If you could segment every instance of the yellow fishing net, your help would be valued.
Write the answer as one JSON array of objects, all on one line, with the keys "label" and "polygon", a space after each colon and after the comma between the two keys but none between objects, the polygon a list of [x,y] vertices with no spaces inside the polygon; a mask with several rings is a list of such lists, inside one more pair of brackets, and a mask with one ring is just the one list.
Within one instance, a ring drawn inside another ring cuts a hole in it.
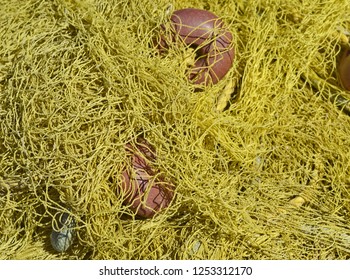
[{"label": "yellow fishing net", "polygon": [[[348,43],[350,1],[346,0],[333,1],[293,0],[182,0],[141,1],[83,0],[0,0],[0,259],[350,259],[350,119],[347,102],[350,94],[339,87],[336,70],[338,54]],[[231,70],[219,83],[199,89],[187,79],[188,65],[186,61],[188,50],[184,47],[172,47],[164,54],[159,54],[153,44],[161,25],[167,22],[172,11],[188,7],[206,9],[218,15],[233,34],[237,56]],[[144,137],[156,150],[157,158],[154,164],[161,174],[176,186],[175,197],[169,207],[151,219],[140,219],[125,205],[119,191],[120,177],[127,160],[125,145],[139,136]],[[61,253],[55,251],[50,244],[50,234],[57,226],[56,218],[65,211],[75,220],[73,245]]]}]

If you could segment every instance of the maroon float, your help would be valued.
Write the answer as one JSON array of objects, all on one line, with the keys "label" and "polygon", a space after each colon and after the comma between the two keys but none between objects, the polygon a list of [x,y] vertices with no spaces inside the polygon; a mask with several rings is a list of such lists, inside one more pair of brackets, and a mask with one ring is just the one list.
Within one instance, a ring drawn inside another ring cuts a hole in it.
[{"label": "maroon float", "polygon": [[180,41],[196,50],[197,54],[197,58],[194,65],[191,70],[188,78],[196,84],[215,84],[225,76],[233,64],[235,53],[234,47],[232,43],[232,33],[226,29],[222,20],[218,18],[215,14],[205,10],[190,8],[175,11],[171,16],[170,20],[171,22],[169,30],[164,25],[162,26],[163,32],[159,41],[159,46],[162,50],[168,48],[170,44],[176,43]]},{"label": "maroon float", "polygon": [[124,204],[130,206],[131,210],[141,217],[150,218],[163,209],[168,207],[174,196],[174,186],[164,180],[158,173],[152,165],[156,158],[156,155],[153,147],[144,139],[139,139],[137,144],[133,145],[129,144],[126,145],[126,150],[130,161],[128,167],[123,171],[121,188],[124,196]]}]

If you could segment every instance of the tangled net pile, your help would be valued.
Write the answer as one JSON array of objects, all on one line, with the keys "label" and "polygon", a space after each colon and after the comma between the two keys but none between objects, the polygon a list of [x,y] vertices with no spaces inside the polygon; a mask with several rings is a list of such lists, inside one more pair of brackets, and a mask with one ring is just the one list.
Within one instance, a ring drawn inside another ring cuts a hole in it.
[{"label": "tangled net pile", "polygon": [[[342,47],[347,44],[346,31],[350,29],[349,1],[278,0],[172,1],[53,0],[49,1],[27,0],[0,0],[0,214],[0,259],[350,259],[350,253],[350,136],[350,119],[346,102],[339,106],[339,95],[346,101],[350,95],[339,86],[336,69],[338,56]],[[187,78],[186,49],[173,47],[164,55],[159,55],[152,43],[161,25],[169,19],[169,7],[176,9],[191,7],[209,10],[222,18],[233,34],[237,56],[231,70],[218,84],[198,90]],[[162,174],[176,186],[174,199],[169,207],[150,219],[140,219],[124,204],[118,192],[120,177],[126,163],[125,145],[141,135],[155,147],[158,155],[155,164]],[[59,254],[51,248],[50,239],[54,217],[68,209],[75,220],[75,238],[71,248]]]}]

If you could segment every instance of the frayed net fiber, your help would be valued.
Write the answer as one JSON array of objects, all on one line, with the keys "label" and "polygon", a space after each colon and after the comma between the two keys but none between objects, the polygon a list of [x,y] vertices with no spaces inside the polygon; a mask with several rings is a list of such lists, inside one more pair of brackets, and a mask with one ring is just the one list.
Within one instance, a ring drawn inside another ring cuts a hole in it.
[{"label": "frayed net fiber", "polygon": [[[348,47],[350,1],[346,0],[332,1],[294,0],[157,1],[67,0],[40,1],[36,0],[0,1],[0,259],[350,259],[350,120],[348,105],[349,93],[340,86],[337,73],[337,60],[343,48]],[[154,44],[161,25],[166,23],[173,11],[189,7],[208,10],[221,18],[232,34],[236,56],[231,69],[218,84],[199,87],[188,80],[189,61],[195,57],[195,52],[186,46],[177,45],[160,54]],[[129,207],[120,191],[121,175],[130,162],[125,147],[128,143],[134,145],[140,136],[155,148],[157,156],[152,164],[160,176],[175,186],[174,197],[169,206],[151,218],[141,219]],[[62,252],[54,251],[50,239],[53,231],[58,234],[68,233],[70,247],[61,244]],[[63,215],[72,227],[61,229]]]}]

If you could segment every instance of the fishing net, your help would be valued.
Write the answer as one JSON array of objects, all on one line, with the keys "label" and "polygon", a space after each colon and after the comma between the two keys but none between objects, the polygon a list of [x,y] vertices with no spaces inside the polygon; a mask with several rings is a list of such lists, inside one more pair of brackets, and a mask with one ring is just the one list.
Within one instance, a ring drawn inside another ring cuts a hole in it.
[{"label": "fishing net", "polygon": [[[339,86],[337,74],[337,60],[343,48],[348,46],[350,1],[276,0],[210,0],[162,1],[62,0],[0,0],[0,259],[350,259],[350,253],[350,160],[350,122],[348,102],[350,94]],[[188,80],[188,56],[195,55],[187,46],[172,46],[164,53],[159,53],[154,43],[162,25],[168,21],[172,11],[189,7],[205,9],[217,14],[233,34],[236,56],[233,67],[218,84],[199,87]],[[176,187],[170,206],[151,218],[141,219],[125,204],[120,189],[120,177],[128,161],[127,144],[136,142],[141,136],[155,148],[157,156],[153,163],[159,174]],[[74,238],[70,247],[60,253],[52,249],[49,235],[59,227],[56,218],[66,212],[74,222]]]}]

